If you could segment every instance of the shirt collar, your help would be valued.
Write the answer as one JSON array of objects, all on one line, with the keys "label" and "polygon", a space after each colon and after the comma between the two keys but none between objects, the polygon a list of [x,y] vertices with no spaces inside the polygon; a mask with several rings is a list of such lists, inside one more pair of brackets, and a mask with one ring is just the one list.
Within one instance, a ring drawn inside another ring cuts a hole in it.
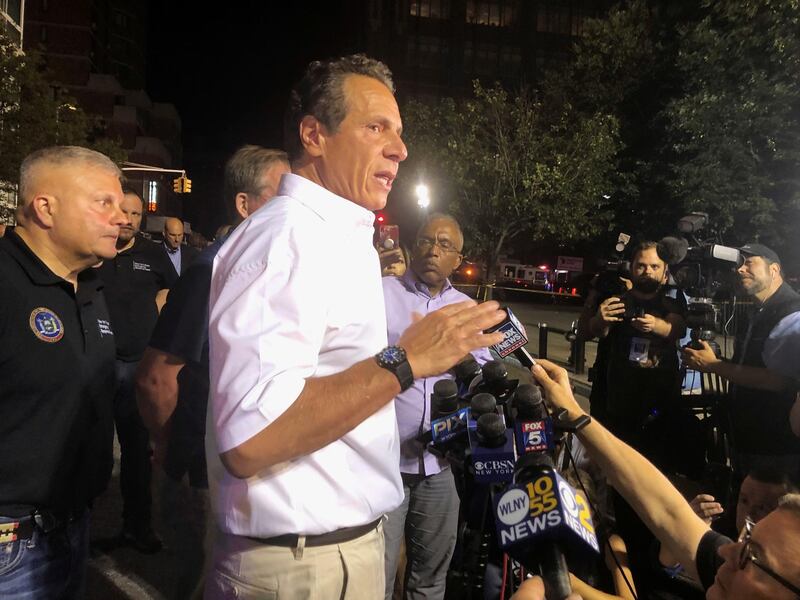
[{"label": "shirt collar", "polygon": [[[432,297],[429,289],[427,285],[419,279],[409,265],[404,274],[399,278],[409,290],[419,292],[429,297]],[[449,278],[446,279],[438,296],[440,297],[448,290],[452,288]]]},{"label": "shirt collar", "polygon": [[179,252],[180,248],[180,245],[177,249],[173,249],[166,244],[166,242],[163,242],[163,245],[166,250],[169,254],[175,254]]},{"label": "shirt collar", "polygon": [[302,203],[321,218],[326,221],[353,228],[371,228],[374,223],[375,216],[372,212],[350,200],[337,195],[304,177],[294,174],[284,174],[281,180],[278,192],[278,196],[288,196]]},{"label": "shirt collar", "polygon": [[[3,243],[9,253],[18,263],[30,278],[35,285],[61,285],[67,287],[70,291],[75,290],[70,282],[54,273],[33,251],[16,232],[12,231],[4,236]],[[80,272],[77,277],[79,290],[85,288],[93,291],[103,289],[103,283],[93,268],[87,268]]]}]

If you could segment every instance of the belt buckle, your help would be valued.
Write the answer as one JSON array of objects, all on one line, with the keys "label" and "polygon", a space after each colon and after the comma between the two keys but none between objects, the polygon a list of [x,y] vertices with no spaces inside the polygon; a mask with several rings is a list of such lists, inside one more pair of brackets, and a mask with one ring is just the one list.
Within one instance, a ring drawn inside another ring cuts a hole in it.
[{"label": "belt buckle", "polygon": [[4,523],[0,523],[0,544],[10,543],[15,541],[19,538],[17,534],[20,524],[17,520],[12,522]]}]

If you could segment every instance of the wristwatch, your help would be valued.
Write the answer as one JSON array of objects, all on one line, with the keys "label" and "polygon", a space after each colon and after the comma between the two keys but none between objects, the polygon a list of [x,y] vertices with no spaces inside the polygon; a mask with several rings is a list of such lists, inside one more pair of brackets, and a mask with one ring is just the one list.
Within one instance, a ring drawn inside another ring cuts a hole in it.
[{"label": "wristwatch", "polygon": [[376,362],[379,366],[392,372],[397,378],[401,386],[401,391],[405,391],[413,385],[414,377],[404,349],[397,346],[388,346],[375,355]]}]

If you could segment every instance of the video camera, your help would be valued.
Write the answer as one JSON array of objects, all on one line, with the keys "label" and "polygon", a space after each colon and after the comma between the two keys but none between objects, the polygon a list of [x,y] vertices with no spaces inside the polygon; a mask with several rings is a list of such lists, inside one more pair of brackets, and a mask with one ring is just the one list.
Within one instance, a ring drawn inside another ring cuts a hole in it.
[{"label": "video camera", "polygon": [[704,213],[690,213],[679,220],[677,226],[680,237],[667,237],[660,242],[669,247],[670,258],[670,268],[676,287],[686,293],[688,299],[686,323],[692,331],[693,344],[697,345],[698,340],[713,340],[713,333],[722,329],[721,318],[713,301],[732,297],[738,281],[736,270],[742,263],[742,257],[737,249],[716,243],[718,236],[713,235],[703,240],[698,235],[709,223],[708,215]]}]

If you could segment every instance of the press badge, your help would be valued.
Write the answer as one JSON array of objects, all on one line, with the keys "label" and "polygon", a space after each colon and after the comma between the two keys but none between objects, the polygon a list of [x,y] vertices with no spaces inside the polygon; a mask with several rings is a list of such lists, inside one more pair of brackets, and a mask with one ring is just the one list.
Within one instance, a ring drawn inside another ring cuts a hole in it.
[{"label": "press badge", "polygon": [[631,362],[642,363],[647,362],[649,358],[649,350],[650,340],[645,338],[633,337],[630,344],[629,359]]}]

